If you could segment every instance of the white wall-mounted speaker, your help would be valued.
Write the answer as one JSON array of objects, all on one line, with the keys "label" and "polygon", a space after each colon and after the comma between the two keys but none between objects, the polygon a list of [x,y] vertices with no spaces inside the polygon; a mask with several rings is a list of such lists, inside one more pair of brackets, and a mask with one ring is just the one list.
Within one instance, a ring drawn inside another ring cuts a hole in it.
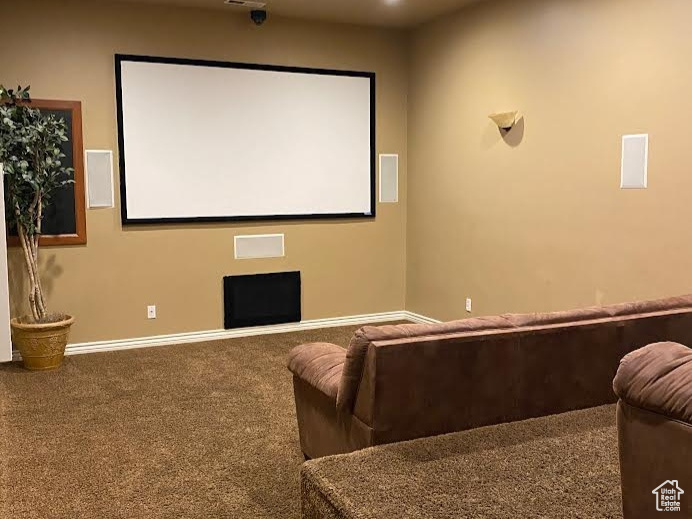
[{"label": "white wall-mounted speaker", "polygon": [[398,202],[398,170],[399,156],[395,154],[382,154],[379,156],[380,178],[379,201],[382,203],[394,203]]},{"label": "white wall-mounted speaker", "polygon": [[625,135],[622,139],[621,189],[642,189],[647,188],[648,182],[648,156],[649,138],[648,134],[641,134],[637,135]]},{"label": "white wall-mounted speaker", "polygon": [[114,207],[113,156],[112,150],[86,150],[85,154],[87,192],[87,198],[88,208],[110,208]]},{"label": "white wall-mounted speaker", "polygon": [[284,234],[269,234],[267,235],[239,235],[234,237],[235,259],[247,259],[268,258],[285,257]]}]

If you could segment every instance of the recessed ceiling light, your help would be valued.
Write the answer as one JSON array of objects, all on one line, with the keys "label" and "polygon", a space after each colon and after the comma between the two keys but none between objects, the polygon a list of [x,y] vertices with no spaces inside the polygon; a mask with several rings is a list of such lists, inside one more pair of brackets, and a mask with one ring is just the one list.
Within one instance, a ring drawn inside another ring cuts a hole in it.
[{"label": "recessed ceiling light", "polygon": [[384,0],[384,3],[387,5],[392,6],[400,4],[403,1],[401,0]]}]

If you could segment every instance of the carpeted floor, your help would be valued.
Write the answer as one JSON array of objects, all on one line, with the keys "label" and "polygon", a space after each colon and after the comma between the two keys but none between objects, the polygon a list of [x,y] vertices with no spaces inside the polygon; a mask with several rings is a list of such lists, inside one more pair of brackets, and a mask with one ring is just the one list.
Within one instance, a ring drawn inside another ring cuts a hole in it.
[{"label": "carpeted floor", "polygon": [[[304,342],[327,341],[346,346],[356,326],[177,346],[68,357],[59,372],[28,373],[16,365],[0,365],[0,518],[23,519],[187,519],[246,518],[297,519],[300,515],[299,469],[303,461],[299,448],[290,373],[285,369],[285,357],[290,348]],[[535,489],[537,506],[550,502],[550,493],[568,488],[586,491],[563,496],[565,503],[587,502],[599,493],[602,500],[618,503],[613,448],[615,439],[612,427],[587,429],[574,422],[577,444],[567,460],[551,451],[551,443],[574,443],[566,435],[530,445],[531,460],[518,473],[515,460],[527,457],[522,445],[507,453],[498,452],[512,478],[499,471],[492,476],[509,500],[530,488]],[[439,504],[491,500],[488,486],[478,486],[478,493],[445,495],[445,488],[430,488],[425,494],[440,496]],[[444,461],[444,456],[431,452],[406,454],[431,467]],[[468,478],[479,466],[469,457],[469,467],[458,473],[460,479]],[[582,515],[548,514],[544,517],[615,517],[610,515],[588,515],[588,506]],[[396,492],[398,477],[384,485]],[[606,450],[591,452],[589,445],[604,445]],[[473,478],[491,477],[481,469]],[[385,517],[415,517],[399,513]],[[541,437],[541,426],[532,430]],[[438,464],[440,471],[452,469]],[[513,517],[540,517],[520,514]]]},{"label": "carpeted floor", "polygon": [[549,518],[622,519],[615,410],[615,405],[596,408],[372,448],[346,455],[319,459],[306,463],[303,468],[303,497],[307,519],[423,519],[542,519]]},{"label": "carpeted floor", "polygon": [[0,517],[16,519],[262,518],[289,519],[300,516],[299,468],[303,460],[298,441],[291,377],[285,366],[286,353],[294,346],[309,341],[327,341],[346,346],[356,327],[345,327],[197,344],[68,357],[59,372],[30,373],[13,364],[0,367]]}]

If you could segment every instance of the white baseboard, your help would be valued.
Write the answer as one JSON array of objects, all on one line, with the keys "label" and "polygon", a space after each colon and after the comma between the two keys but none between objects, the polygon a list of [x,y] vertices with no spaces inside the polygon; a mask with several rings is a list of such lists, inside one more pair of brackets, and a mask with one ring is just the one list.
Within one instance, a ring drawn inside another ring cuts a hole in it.
[{"label": "white baseboard", "polygon": [[[118,340],[68,344],[65,355],[71,355],[132,349],[194,343],[225,339],[284,333],[325,328],[405,320],[428,324],[441,322],[436,320],[407,311],[390,312],[304,321],[296,323],[254,327],[231,330],[216,330]],[[17,351],[13,351],[13,360],[21,360]]]},{"label": "white baseboard", "polygon": [[420,324],[438,324],[442,322],[442,321],[408,311],[401,312],[406,316],[405,319]]}]

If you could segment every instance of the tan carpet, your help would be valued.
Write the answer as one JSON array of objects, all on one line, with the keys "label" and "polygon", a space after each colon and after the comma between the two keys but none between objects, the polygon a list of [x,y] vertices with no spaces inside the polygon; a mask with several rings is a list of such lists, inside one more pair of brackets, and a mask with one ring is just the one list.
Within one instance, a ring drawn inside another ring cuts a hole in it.
[{"label": "tan carpet", "polygon": [[14,365],[0,366],[0,483],[0,515],[3,519],[220,518],[299,518],[299,469],[303,459],[299,449],[290,372],[285,367],[285,357],[291,346],[310,341],[330,341],[345,346],[356,327],[346,327],[180,346],[68,357],[59,372],[29,373]]},{"label": "tan carpet", "polygon": [[542,519],[551,518],[622,519],[615,411],[614,405],[597,408],[377,447],[346,455],[319,459],[306,463],[303,468],[303,501],[307,519]]},{"label": "tan carpet", "polygon": [[[180,346],[68,357],[62,370],[50,373],[30,373],[13,364],[0,367],[0,519],[131,519],[248,518],[297,519],[300,515],[299,469],[303,460],[299,448],[290,373],[285,368],[286,353],[296,344],[321,340],[346,345],[356,327],[347,327]],[[415,497],[424,497],[422,507],[437,503],[440,517],[450,517],[444,507],[455,503],[476,510],[499,497],[514,505],[529,488],[535,492],[536,505],[533,516],[523,509],[512,517],[541,517],[539,507],[553,506],[545,517],[609,517],[619,501],[612,422],[606,428],[591,427],[593,421],[578,419],[564,424],[570,431],[548,437],[549,427],[542,425],[522,429],[522,438],[537,434],[535,442],[521,445],[508,437],[483,438],[482,433],[471,432],[466,436],[490,452],[489,457],[469,457],[461,468],[445,464],[460,446],[436,439],[443,450],[419,451],[393,450],[392,455],[446,474],[456,469],[459,482],[469,480],[467,486],[451,489],[438,484],[406,496],[408,474],[402,478],[402,465],[388,465],[394,472],[384,473],[364,457],[372,470],[362,482],[376,491],[360,497],[368,507],[382,489],[413,507],[375,517],[416,517]],[[602,515],[590,515],[594,495],[609,506]],[[581,514],[553,514],[557,502],[585,512]],[[511,517],[506,515],[470,514],[455,517]],[[481,460],[495,460],[499,465],[478,466]],[[371,480],[379,474],[387,478],[376,484]],[[492,442],[500,441],[504,447],[499,450]],[[558,501],[554,492],[566,492]]]}]

